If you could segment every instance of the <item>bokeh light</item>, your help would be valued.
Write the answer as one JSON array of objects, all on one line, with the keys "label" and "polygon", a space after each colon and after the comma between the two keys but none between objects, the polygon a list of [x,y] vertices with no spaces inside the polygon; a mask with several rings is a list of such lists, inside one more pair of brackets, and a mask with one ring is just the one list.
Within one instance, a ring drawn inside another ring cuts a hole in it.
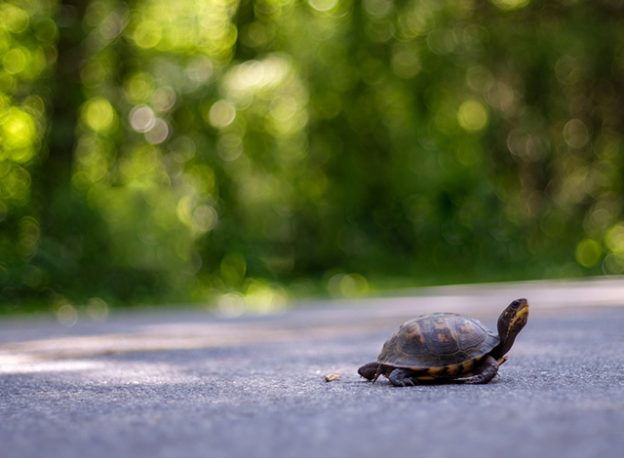
[{"label": "bokeh light", "polygon": [[600,262],[602,255],[602,247],[597,241],[589,239],[584,239],[577,245],[576,252],[576,259],[579,264],[586,268],[590,268],[596,265]]},{"label": "bokeh light", "polygon": [[467,100],[461,104],[458,110],[457,117],[460,126],[467,131],[472,132],[483,130],[486,126],[488,122],[488,114],[483,104],[475,100]]},{"label": "bokeh light", "polygon": [[85,104],[82,111],[82,118],[84,122],[89,128],[98,133],[104,133],[113,128],[116,120],[116,113],[111,103],[106,99],[102,97],[95,97],[95,98],[88,100]]},{"label": "bokeh light", "polygon": [[493,4],[502,10],[509,11],[519,9],[525,7],[529,4],[530,0],[490,0]]},{"label": "bokeh light", "polygon": [[219,100],[213,104],[210,108],[208,116],[209,122],[215,127],[220,128],[224,128],[230,125],[234,120],[236,116],[236,111],[234,106],[229,102],[225,100]]}]

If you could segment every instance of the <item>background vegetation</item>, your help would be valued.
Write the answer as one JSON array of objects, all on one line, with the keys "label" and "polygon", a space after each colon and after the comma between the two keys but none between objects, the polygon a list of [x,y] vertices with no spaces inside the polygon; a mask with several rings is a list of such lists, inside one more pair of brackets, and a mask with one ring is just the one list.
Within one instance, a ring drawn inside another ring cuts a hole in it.
[{"label": "background vegetation", "polygon": [[624,2],[617,0],[487,0],[175,0],[3,0],[0,4],[0,302],[5,310],[26,310],[30,304],[44,304],[65,311],[84,306],[97,315],[110,304],[175,301],[214,301],[229,310],[278,307],[289,294],[311,291],[353,297],[383,286],[624,273]]}]

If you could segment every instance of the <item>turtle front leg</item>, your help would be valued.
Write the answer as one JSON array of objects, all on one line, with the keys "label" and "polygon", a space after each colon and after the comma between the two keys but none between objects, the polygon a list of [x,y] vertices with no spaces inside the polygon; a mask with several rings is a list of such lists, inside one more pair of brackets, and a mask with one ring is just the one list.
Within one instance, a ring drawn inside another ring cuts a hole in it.
[{"label": "turtle front leg", "polygon": [[[458,380],[460,383],[471,384],[485,384],[491,381],[497,373],[499,367],[499,363],[493,357],[488,355],[480,364],[475,375]],[[504,363],[504,360],[501,362]]]},{"label": "turtle front leg", "polygon": [[415,381],[411,377],[412,373],[410,371],[398,368],[394,368],[388,376],[389,381],[395,386],[399,387],[412,386],[416,385]]}]

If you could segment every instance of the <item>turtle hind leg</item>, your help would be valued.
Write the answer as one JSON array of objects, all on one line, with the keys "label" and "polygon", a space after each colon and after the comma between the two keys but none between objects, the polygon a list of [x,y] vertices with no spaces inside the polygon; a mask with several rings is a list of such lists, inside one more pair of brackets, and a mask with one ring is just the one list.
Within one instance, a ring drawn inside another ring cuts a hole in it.
[{"label": "turtle hind leg", "polygon": [[474,375],[464,378],[457,380],[458,383],[473,384],[485,384],[490,382],[494,378],[497,373],[499,365],[497,361],[493,357],[488,355],[480,364],[477,370],[478,372]]},{"label": "turtle hind leg", "polygon": [[412,377],[412,372],[404,369],[398,368],[394,368],[388,376],[389,381],[395,386],[400,387],[410,386],[414,386],[417,384]]},{"label": "turtle hind leg", "polygon": [[376,362],[371,362],[361,366],[358,370],[358,374],[366,379],[370,381],[374,381],[379,375],[380,368],[380,364]]}]

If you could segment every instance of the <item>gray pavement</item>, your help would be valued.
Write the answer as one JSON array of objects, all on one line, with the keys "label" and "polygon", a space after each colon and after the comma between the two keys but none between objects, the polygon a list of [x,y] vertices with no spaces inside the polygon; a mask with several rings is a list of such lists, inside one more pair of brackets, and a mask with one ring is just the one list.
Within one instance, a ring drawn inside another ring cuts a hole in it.
[{"label": "gray pavement", "polygon": [[[116,315],[103,322],[81,321],[69,328],[48,320],[10,319],[0,323],[0,441],[3,457],[326,457],[398,455],[407,454],[426,457],[477,456],[620,457],[624,448],[624,283],[623,279],[575,282],[546,282],[437,288],[410,291],[408,296],[304,304],[280,314],[231,318],[194,311],[164,311]],[[498,377],[489,385],[455,385],[394,388],[384,381],[373,385],[362,380],[356,372],[358,366],[375,358],[385,338],[407,318],[436,310],[454,311],[477,317],[492,327],[501,308],[520,295],[528,298],[532,306],[529,323],[520,335]],[[325,374],[340,373],[340,379],[327,384]]]}]

